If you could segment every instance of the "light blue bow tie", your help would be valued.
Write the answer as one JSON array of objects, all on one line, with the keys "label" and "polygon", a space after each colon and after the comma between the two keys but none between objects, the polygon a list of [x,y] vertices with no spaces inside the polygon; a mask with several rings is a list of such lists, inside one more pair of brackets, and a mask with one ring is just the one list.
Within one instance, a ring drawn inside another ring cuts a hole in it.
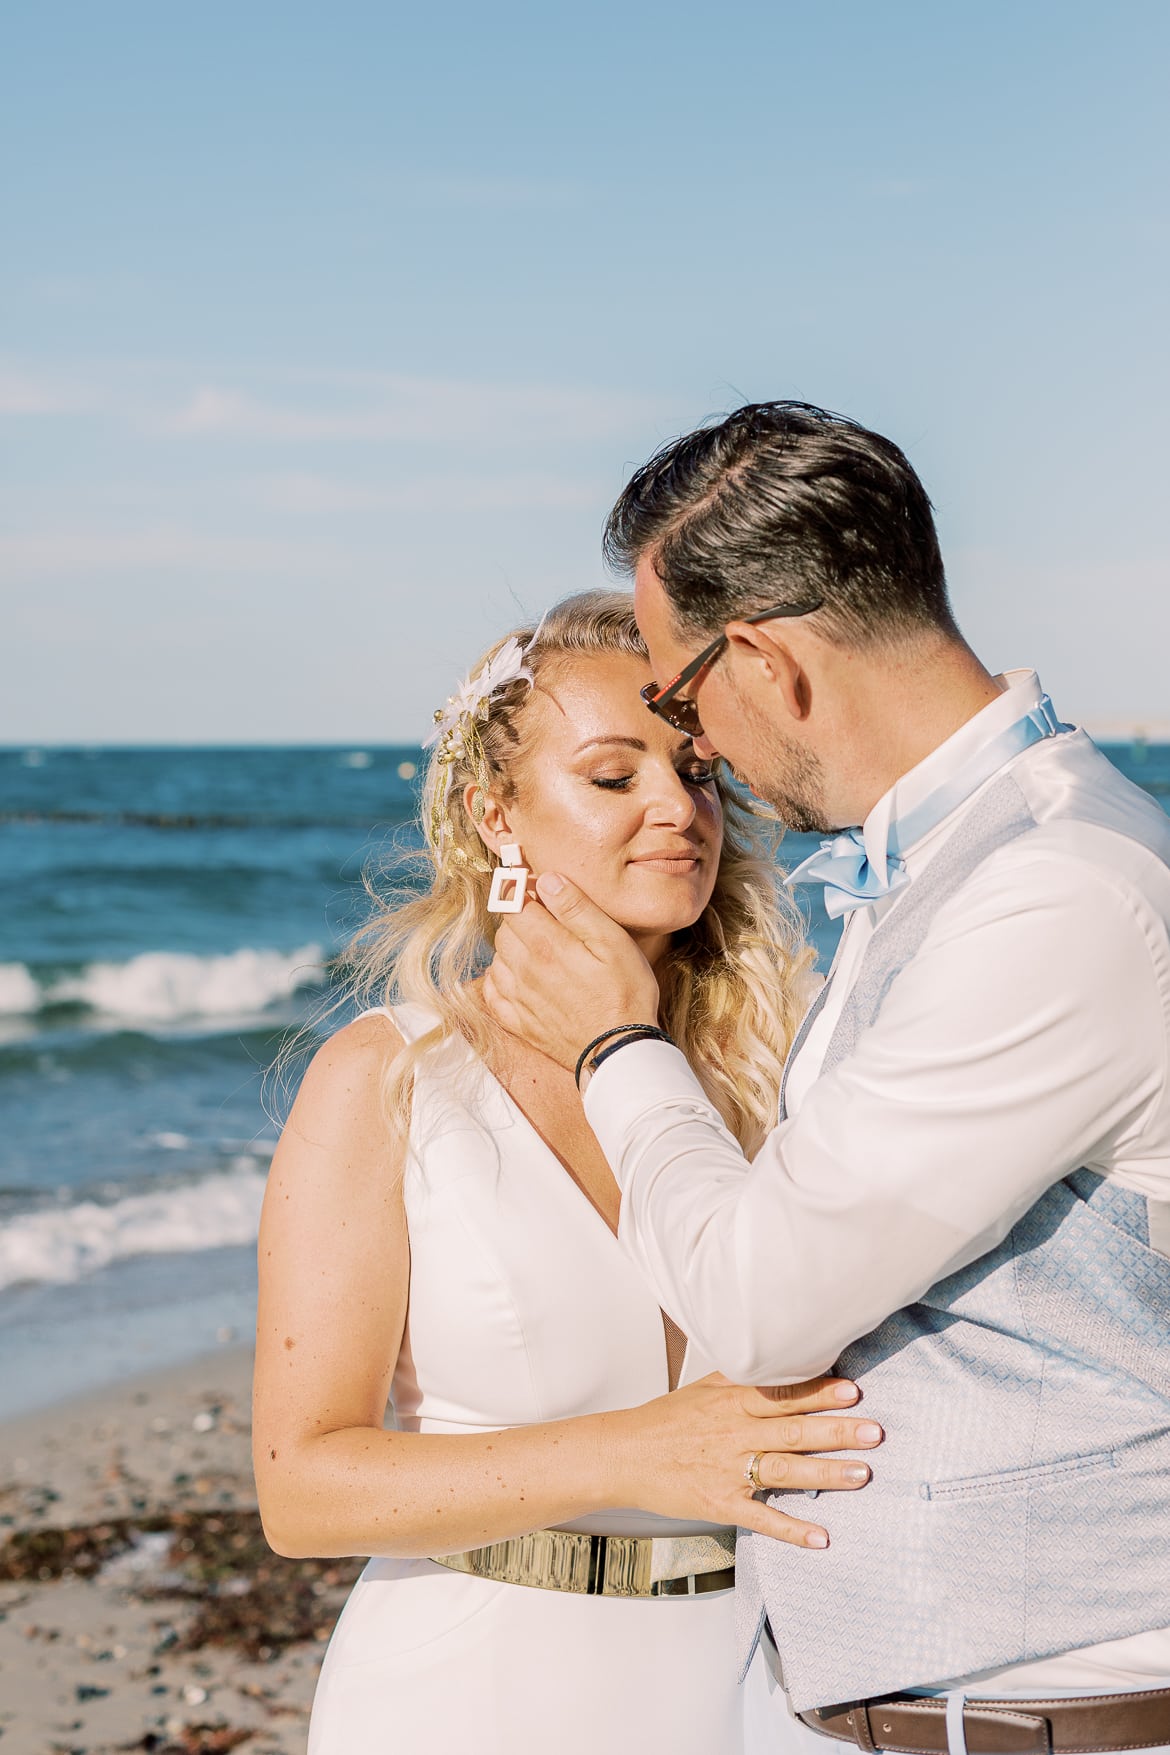
[{"label": "light blue bow tie", "polygon": [[855,908],[869,905],[910,882],[901,857],[888,853],[879,866],[870,861],[865,845],[862,828],[853,828],[821,841],[819,850],[790,872],[787,883],[816,882],[825,884],[824,905],[829,917],[835,919]]},{"label": "light blue bow tie", "polygon": [[1012,758],[1037,742],[1072,728],[1057,720],[1050,698],[1045,694],[1036,708],[1030,710],[977,752],[970,761],[912,811],[890,825],[884,858],[870,859],[862,828],[850,828],[822,841],[818,850],[788,874],[787,883],[816,882],[825,884],[824,906],[831,919],[878,901],[910,883],[902,852],[935,828]]}]

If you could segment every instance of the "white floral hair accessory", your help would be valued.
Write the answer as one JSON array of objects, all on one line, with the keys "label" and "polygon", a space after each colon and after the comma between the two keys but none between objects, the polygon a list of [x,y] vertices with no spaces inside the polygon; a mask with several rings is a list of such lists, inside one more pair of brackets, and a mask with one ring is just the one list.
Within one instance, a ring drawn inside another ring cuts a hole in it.
[{"label": "white floral hair accessory", "polygon": [[478,727],[489,718],[492,697],[520,679],[533,686],[534,676],[526,661],[538,639],[543,621],[524,648],[514,635],[477,671],[463,680],[455,694],[434,715],[434,728],[422,747],[439,746],[437,758],[439,770],[432,798],[429,827],[431,844],[441,861],[449,853],[461,863],[473,863],[476,869],[490,870],[486,862],[470,861],[459,847],[452,844],[449,808],[451,783],[455,765],[463,761],[475,775],[481,798],[486,794],[490,777]]},{"label": "white floral hair accessory", "polygon": [[534,678],[524,661],[532,645],[522,648],[514,635],[488,661],[477,674],[466,677],[444,708],[436,710],[434,717],[434,729],[421,747],[428,748],[440,740],[458,745],[466,734],[466,719],[486,718],[491,696],[514,681],[522,678],[532,685]]}]

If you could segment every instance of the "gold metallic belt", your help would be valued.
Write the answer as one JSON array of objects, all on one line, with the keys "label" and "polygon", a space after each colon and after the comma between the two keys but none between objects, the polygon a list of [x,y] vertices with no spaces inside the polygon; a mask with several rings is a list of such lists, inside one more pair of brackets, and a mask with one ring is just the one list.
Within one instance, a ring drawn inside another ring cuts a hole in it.
[{"label": "gold metallic belt", "polygon": [[437,1564],[474,1576],[537,1588],[600,1596],[652,1597],[700,1594],[730,1588],[734,1583],[735,1530],[730,1528],[699,1535],[644,1537],[593,1535],[556,1529],[544,1529],[469,1551],[433,1557]]}]

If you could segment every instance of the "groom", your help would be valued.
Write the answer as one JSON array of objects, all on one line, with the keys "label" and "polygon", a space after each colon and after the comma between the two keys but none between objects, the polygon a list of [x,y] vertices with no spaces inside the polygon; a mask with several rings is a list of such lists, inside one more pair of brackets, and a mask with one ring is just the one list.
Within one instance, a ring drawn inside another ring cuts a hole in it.
[{"label": "groom", "polygon": [[669,445],[633,477],[608,521],[607,555],[634,574],[636,611],[660,682],[645,689],[648,707],[729,765],[795,829],[829,838],[801,872],[846,919],[835,965],[788,1058],[779,1124],[749,1167],[677,1049],[623,1027],[655,1024],[658,997],[651,972],[628,937],[565,880],[545,874],[540,899],[500,930],[487,993],[499,1020],[567,1066],[605,1032],[584,1065],[587,1115],[623,1190],[621,1236],[671,1315],[728,1377],[763,1384],[806,1379],[840,1361],[888,1432],[871,1487],[825,1512],[833,1545],[820,1555],[741,1534],[738,1567],[745,1667],[764,1631],[777,1740],[825,1751],[826,1740],[915,1751],[1155,1749],[1170,1743],[1170,821],[1076,730],[1060,723],[1031,670],[992,676],[965,643],[952,617],[928,498],[902,452],[882,436],[805,404],[755,404]]}]

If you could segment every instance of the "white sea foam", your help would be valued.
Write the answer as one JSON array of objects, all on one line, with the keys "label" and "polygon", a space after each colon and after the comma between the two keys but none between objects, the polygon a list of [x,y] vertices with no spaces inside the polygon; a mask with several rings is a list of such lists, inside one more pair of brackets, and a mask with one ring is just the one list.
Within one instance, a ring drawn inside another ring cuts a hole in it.
[{"label": "white sea foam", "polygon": [[42,1003],[42,991],[31,974],[21,963],[0,964],[0,1016],[24,1015],[36,1011]]},{"label": "white sea foam", "polygon": [[0,1016],[28,1014],[48,1005],[67,1003],[83,1005],[104,1016],[149,1023],[255,1015],[304,987],[318,984],[323,979],[322,952],[318,945],[305,945],[289,953],[245,948],[223,955],[202,956],[178,952],[148,951],[121,963],[95,961],[75,975],[59,976],[42,987],[23,964],[0,965]]},{"label": "white sea foam", "polygon": [[0,1290],[27,1282],[73,1282],[127,1257],[185,1252],[247,1244],[255,1241],[266,1176],[252,1156],[244,1155],[231,1172],[218,1172],[191,1184],[128,1196],[106,1205],[88,1200],[64,1207],[17,1214],[9,1218],[0,1232]]}]

